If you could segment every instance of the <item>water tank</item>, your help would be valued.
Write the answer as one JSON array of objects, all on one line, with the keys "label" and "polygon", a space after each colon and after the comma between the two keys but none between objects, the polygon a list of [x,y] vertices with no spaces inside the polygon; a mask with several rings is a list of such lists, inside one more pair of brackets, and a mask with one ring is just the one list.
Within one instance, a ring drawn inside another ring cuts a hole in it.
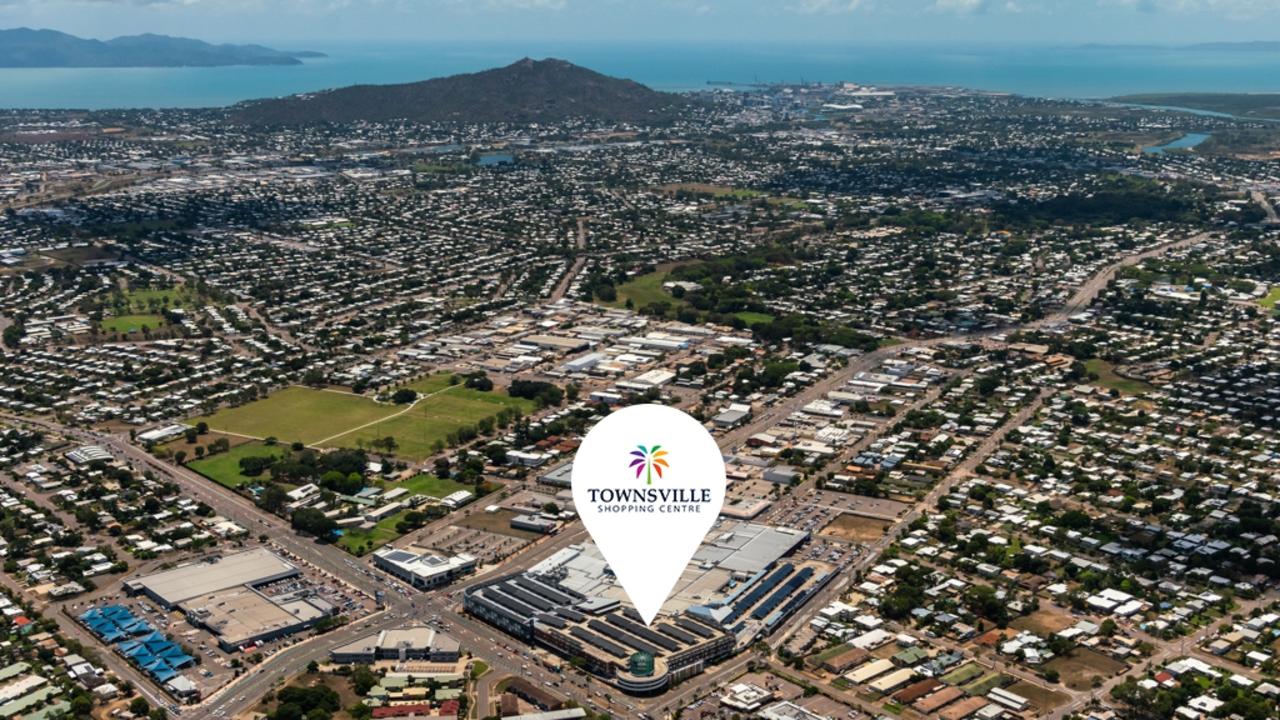
[{"label": "water tank", "polygon": [[629,673],[634,676],[639,677],[648,677],[654,675],[655,663],[654,658],[652,654],[645,652],[636,652],[629,658]]}]

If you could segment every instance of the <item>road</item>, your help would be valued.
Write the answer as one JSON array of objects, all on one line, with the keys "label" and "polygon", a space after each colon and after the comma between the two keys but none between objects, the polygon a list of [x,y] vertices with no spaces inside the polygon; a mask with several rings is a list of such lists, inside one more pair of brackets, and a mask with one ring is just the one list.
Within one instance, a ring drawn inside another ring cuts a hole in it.
[{"label": "road", "polygon": [[1271,225],[1275,225],[1280,224],[1280,216],[1278,216],[1275,206],[1270,202],[1265,193],[1259,190],[1254,190],[1250,192],[1251,199],[1255,202],[1263,209],[1266,214],[1266,224]]},{"label": "road", "polygon": [[556,302],[563,298],[573,281],[583,269],[587,260],[587,255],[583,253],[587,246],[587,235],[586,224],[587,218],[580,216],[577,220],[577,234],[576,247],[579,252],[573,263],[559,282],[549,298],[549,302]]}]

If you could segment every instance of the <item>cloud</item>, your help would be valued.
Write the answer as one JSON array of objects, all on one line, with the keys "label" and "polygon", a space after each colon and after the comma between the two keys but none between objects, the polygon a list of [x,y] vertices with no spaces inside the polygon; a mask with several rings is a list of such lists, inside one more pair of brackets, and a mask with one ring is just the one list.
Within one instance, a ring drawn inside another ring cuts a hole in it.
[{"label": "cloud", "polygon": [[987,0],[935,0],[934,9],[949,12],[954,12],[966,14],[985,12],[988,8],[988,4]]},{"label": "cloud", "polygon": [[486,0],[486,4],[492,7],[499,8],[507,8],[541,10],[561,10],[567,7],[569,0]]},{"label": "cloud", "polygon": [[787,6],[790,10],[803,14],[831,14],[850,13],[870,4],[867,0],[798,0]]},{"label": "cloud", "polygon": [[1252,19],[1277,12],[1277,3],[1273,0],[1103,0],[1102,4],[1128,6],[1141,12],[1154,14],[1165,13],[1210,13],[1233,20],[1243,20]]},{"label": "cloud", "polygon": [[1009,13],[1020,13],[1023,9],[1023,3],[1019,0],[934,0],[931,9],[940,12],[948,12],[958,14],[983,14],[988,12],[997,11]]}]

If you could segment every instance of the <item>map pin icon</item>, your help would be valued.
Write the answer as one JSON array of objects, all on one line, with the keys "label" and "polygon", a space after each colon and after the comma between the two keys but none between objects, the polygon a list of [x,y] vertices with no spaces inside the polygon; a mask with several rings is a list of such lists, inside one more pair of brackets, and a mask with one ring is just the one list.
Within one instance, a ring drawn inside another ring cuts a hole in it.
[{"label": "map pin icon", "polygon": [[652,623],[703,539],[714,524],[723,505],[726,481],[723,457],[715,440],[697,420],[677,409],[660,405],[636,405],[614,411],[590,430],[574,458],[571,481],[576,510],[615,577],[646,624]]}]

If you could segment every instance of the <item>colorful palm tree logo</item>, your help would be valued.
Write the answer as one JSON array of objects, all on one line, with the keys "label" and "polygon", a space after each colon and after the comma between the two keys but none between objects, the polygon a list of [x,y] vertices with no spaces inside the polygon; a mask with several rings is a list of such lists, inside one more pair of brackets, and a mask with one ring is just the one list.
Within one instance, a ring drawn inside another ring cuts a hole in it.
[{"label": "colorful palm tree logo", "polygon": [[635,469],[635,473],[637,480],[643,471],[646,476],[646,485],[652,485],[652,475],[655,471],[661,480],[664,468],[669,469],[668,461],[664,458],[668,455],[668,451],[662,450],[660,445],[654,445],[648,448],[642,445],[637,445],[638,450],[634,450],[629,453],[633,458],[629,466]]}]

